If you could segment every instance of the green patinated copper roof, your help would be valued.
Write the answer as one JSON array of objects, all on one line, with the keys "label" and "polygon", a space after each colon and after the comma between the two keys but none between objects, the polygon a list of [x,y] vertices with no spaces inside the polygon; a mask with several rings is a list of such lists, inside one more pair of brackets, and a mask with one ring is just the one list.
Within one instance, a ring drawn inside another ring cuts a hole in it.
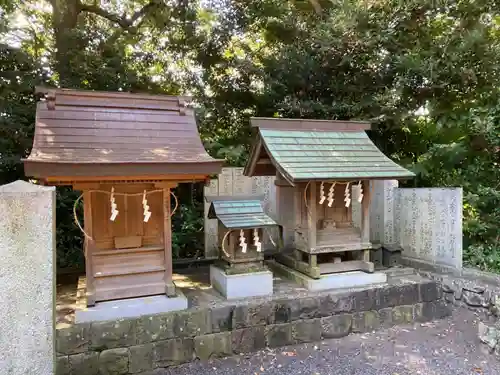
[{"label": "green patinated copper roof", "polygon": [[259,200],[228,200],[220,201],[214,200],[211,204],[208,214],[208,218],[214,219],[218,218],[227,229],[240,229],[264,227],[278,225],[275,221],[265,214]]},{"label": "green patinated copper roof", "polygon": [[382,153],[370,139],[363,129],[361,123],[349,122],[332,122],[324,121],[307,120],[300,123],[287,119],[255,119],[260,121],[264,124],[259,129],[259,139],[252,156],[247,166],[245,174],[250,175],[247,171],[251,170],[252,164],[257,163],[262,156],[262,146],[272,162],[288,181],[313,180],[374,179],[398,179],[415,177],[414,173],[400,166]]}]

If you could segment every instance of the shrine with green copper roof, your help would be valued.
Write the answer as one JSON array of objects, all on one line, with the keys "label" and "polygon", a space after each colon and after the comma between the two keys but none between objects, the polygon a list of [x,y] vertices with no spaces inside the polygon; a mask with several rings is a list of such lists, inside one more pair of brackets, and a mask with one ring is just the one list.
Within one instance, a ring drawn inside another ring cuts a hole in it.
[{"label": "shrine with green copper roof", "polygon": [[238,200],[214,200],[211,204],[208,214],[208,218],[213,219],[219,219],[224,226],[228,229],[236,229],[259,228],[270,226],[275,226],[278,224],[266,214],[265,214],[260,201],[247,199]]},{"label": "shrine with green copper roof", "polygon": [[414,177],[414,173],[400,166],[385,155],[378,149],[365,132],[371,127],[368,122],[313,120],[270,118],[251,118],[252,126],[258,127],[257,139],[252,150],[250,158],[245,168],[245,175],[250,176],[275,175],[277,171],[292,184],[298,181],[316,180],[377,179],[405,179]]},{"label": "shrine with green copper roof", "polygon": [[[314,279],[320,279],[328,274],[348,272],[374,273],[374,264],[370,260],[370,250],[374,246],[370,241],[369,216],[371,181],[377,179],[406,179],[414,177],[414,173],[398,165],[379,150],[364,131],[371,129],[368,122],[270,118],[251,118],[251,124],[259,130],[244,172],[245,176],[276,176],[277,215],[287,242],[284,251],[274,256],[282,269],[291,269]],[[353,220],[354,205],[360,220]]]}]

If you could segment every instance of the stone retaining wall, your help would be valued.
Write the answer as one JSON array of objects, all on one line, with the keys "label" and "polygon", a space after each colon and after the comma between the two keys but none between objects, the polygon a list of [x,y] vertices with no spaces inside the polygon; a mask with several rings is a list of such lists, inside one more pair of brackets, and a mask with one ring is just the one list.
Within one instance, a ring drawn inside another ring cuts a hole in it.
[{"label": "stone retaining wall", "polygon": [[480,311],[487,314],[500,315],[500,286],[498,283],[498,275],[490,274],[469,269],[463,274],[443,274],[424,271],[418,272],[423,276],[438,282],[441,286],[445,302],[452,305]]},{"label": "stone retaining wall", "polygon": [[201,308],[124,320],[80,324],[57,330],[58,375],[148,374],[157,369],[189,362],[197,358],[203,360],[211,358],[255,351],[267,347],[275,347],[298,343],[318,341],[324,338],[340,338],[352,332],[366,332],[397,324],[431,320],[444,317],[451,313],[443,300],[441,288],[436,281],[380,287],[342,294],[334,294],[294,299],[271,300],[261,303],[208,308]]}]

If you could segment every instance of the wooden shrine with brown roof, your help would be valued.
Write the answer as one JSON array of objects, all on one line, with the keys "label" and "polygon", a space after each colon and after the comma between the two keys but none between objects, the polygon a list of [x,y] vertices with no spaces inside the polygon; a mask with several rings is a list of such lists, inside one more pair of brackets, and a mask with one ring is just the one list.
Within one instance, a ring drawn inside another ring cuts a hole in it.
[{"label": "wooden shrine with brown roof", "polygon": [[[371,141],[365,132],[371,125],[365,122],[263,118],[254,118],[250,121],[259,131],[244,172],[245,176],[277,176],[278,193],[291,189],[290,200],[278,196],[278,217],[285,221],[288,216],[294,218],[286,223],[280,222],[286,232],[293,232],[293,252],[279,255],[276,260],[313,278],[319,278],[324,274],[359,270],[373,273],[374,267],[369,258],[370,249],[369,224],[370,181],[376,179],[410,179],[414,174],[398,165],[383,154]],[[361,222],[358,228],[352,216],[353,186],[358,190],[357,198],[361,206]]]},{"label": "wooden shrine with brown roof", "polygon": [[69,185],[82,192],[84,204],[84,225],[88,306],[101,301],[159,294],[176,295],[172,277],[172,247],[171,224],[173,188],[183,182],[205,181],[209,175],[220,173],[222,162],[211,158],[206,152],[200,139],[192,108],[186,107],[186,98],[174,96],[159,96],[114,92],[103,92],[57,89],[47,89],[45,100],[38,103],[33,148],[28,158],[23,161],[26,175],[49,185]]}]

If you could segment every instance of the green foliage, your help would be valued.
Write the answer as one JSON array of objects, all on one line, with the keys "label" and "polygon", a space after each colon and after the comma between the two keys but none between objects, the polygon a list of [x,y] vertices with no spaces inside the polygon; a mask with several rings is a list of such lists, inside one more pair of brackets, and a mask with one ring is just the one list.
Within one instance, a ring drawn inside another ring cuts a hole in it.
[{"label": "green foliage", "polygon": [[[188,184],[182,184],[173,191],[178,203],[177,209],[172,217],[172,247],[174,259],[187,258],[199,258],[203,256],[204,248],[204,215],[203,192],[203,184],[199,183],[192,183]],[[175,206],[175,199],[171,198],[172,210]]]},{"label": "green foliage", "polygon": [[[418,178],[410,184],[417,186],[462,186],[464,190],[464,238],[466,262],[482,268],[500,270],[498,223],[500,219],[500,112],[498,84],[500,73],[500,10],[496,2],[473,0],[432,2],[421,0],[394,0],[236,1],[222,0],[211,2],[191,1],[172,2],[139,0],[97,2],[86,0],[0,1],[0,88],[0,184],[24,177],[20,160],[28,154],[32,143],[35,106],[34,85],[41,84],[90,89],[193,95],[201,138],[211,155],[225,160],[229,165],[242,166],[248,156],[253,132],[249,125],[250,116],[280,116],[304,118],[371,120],[376,126],[369,135],[386,154],[417,172]],[[199,257],[203,247],[203,203],[201,186],[184,185],[175,190],[181,204],[173,218],[173,244],[175,257]],[[58,189],[58,262],[61,267],[81,264],[81,234],[73,223],[72,208],[76,195],[68,189]]]}]

